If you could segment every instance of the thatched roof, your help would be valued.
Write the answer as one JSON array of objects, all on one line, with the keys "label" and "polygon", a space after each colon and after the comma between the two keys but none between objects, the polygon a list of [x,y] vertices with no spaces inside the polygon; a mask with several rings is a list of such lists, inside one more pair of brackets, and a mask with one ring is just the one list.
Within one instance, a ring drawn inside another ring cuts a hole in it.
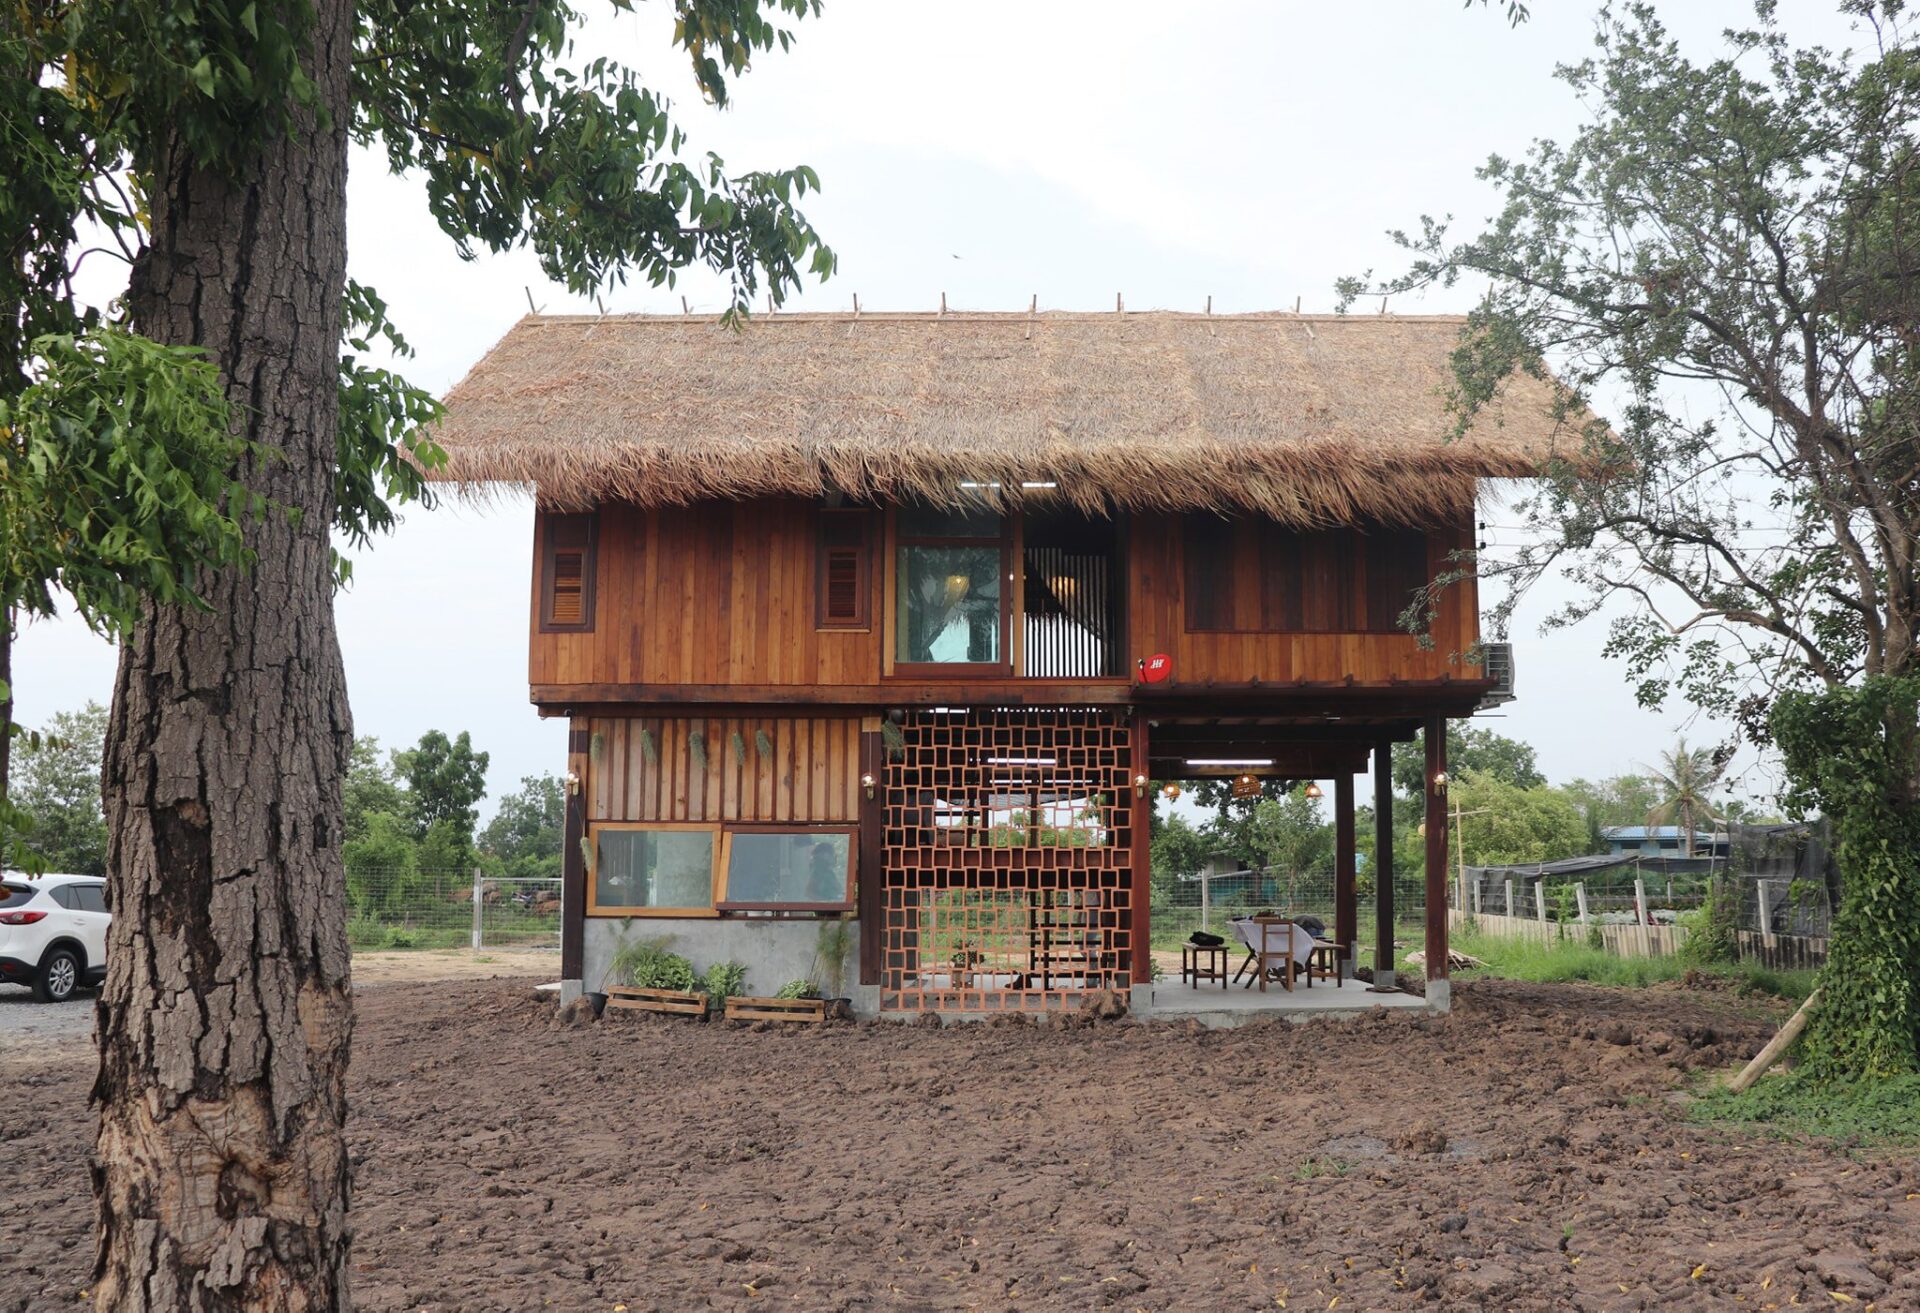
[{"label": "thatched roof", "polygon": [[1574,446],[1578,435],[1554,420],[1550,385],[1523,376],[1458,440],[1445,401],[1460,317],[1054,313],[776,314],[733,331],[710,316],[530,316],[520,321],[446,398],[448,416],[435,435],[451,459],[433,477],[472,486],[500,481],[535,485],[541,503],[565,510],[617,499],[648,505],[841,491],[858,500],[955,502],[983,492],[1012,501],[1033,483],[1084,508],[1249,510],[1301,525],[1377,517],[1405,523],[1456,515],[1473,505],[1479,478],[1536,473],[1556,446]]}]

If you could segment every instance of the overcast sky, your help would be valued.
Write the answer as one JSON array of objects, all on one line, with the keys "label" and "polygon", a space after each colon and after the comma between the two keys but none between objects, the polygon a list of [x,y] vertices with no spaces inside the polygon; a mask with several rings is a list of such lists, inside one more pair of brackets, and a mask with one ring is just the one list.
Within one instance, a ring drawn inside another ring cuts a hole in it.
[{"label": "overcast sky", "polygon": [[[1480,221],[1494,201],[1473,172],[1489,153],[1520,154],[1534,137],[1570,137],[1582,108],[1551,70],[1591,51],[1593,4],[1535,0],[1532,22],[1510,30],[1501,5],[1463,10],[1458,0],[1244,0],[1240,3],[828,0],[823,18],[804,23],[791,53],[763,57],[722,115],[697,104],[683,62],[669,53],[664,5],[593,26],[581,44],[625,58],[675,98],[693,150],[716,149],[733,169],[812,164],[826,187],[806,210],[841,258],[838,276],[803,293],[796,308],[934,309],[942,293],[958,308],[1108,309],[1121,292],[1129,309],[1221,310],[1330,309],[1337,276],[1399,267],[1385,231],[1433,213]],[[507,498],[492,505],[411,509],[398,532],[361,556],[337,609],[356,726],[391,747],[409,744],[427,729],[468,730],[490,757],[495,796],[526,774],[563,768],[563,722],[538,720],[527,702],[526,652],[531,503]],[[417,383],[444,393],[526,309],[592,310],[546,283],[525,251],[463,263],[426,215],[423,190],[363,152],[353,159],[349,215],[351,273],[379,290],[420,354],[406,366]],[[1620,669],[1598,656],[1603,623],[1544,637],[1536,632],[1548,598],[1530,605],[1514,632],[1520,699],[1484,724],[1533,743],[1552,781],[1638,770],[1683,731],[1709,741],[1724,731],[1636,708]],[[73,623],[29,628],[14,659],[22,722],[111,695],[114,653]],[[1711,57],[1721,28],[1746,23],[1752,9],[1736,0],[1667,0],[1662,16],[1697,57]],[[712,278],[690,274],[676,289],[608,288],[608,311],[719,309],[724,291]],[[1833,4],[1781,4],[1795,35],[1849,44]],[[1465,310],[1470,292],[1395,302],[1406,313]]]}]

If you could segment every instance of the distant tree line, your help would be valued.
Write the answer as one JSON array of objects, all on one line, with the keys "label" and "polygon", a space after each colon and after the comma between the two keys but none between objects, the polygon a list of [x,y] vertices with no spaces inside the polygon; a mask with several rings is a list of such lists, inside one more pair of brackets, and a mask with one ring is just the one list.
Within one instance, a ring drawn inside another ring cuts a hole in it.
[{"label": "distant tree line", "polygon": [[[487,826],[477,829],[478,806],[484,798],[488,753],[474,749],[467,731],[452,737],[433,729],[410,748],[384,752],[375,737],[356,738],[344,786],[345,856],[350,894],[357,909],[383,899],[404,900],[422,873],[470,872],[477,866],[488,877],[559,877],[565,799],[560,779],[550,774],[524,777],[516,791],[503,797]],[[106,874],[107,828],[102,806],[101,769],[108,711],[91,700],[78,710],[58,713],[45,725],[37,747],[16,753],[11,798],[23,819],[7,850],[6,866],[95,875]]]},{"label": "distant tree line", "polygon": [[[1767,820],[1738,799],[1714,798],[1724,776],[1725,758],[1681,743],[1643,771],[1552,786],[1538,768],[1534,747],[1490,730],[1456,722],[1448,726],[1448,808],[1460,818],[1457,836],[1450,837],[1448,858],[1476,866],[1543,862],[1609,851],[1604,830],[1622,826],[1677,825],[1684,830],[1708,831],[1730,820]],[[1265,780],[1259,798],[1234,799],[1228,781],[1207,780],[1181,785],[1183,795],[1212,814],[1200,824],[1169,810],[1165,793],[1156,791],[1151,870],[1157,899],[1170,901],[1174,882],[1197,874],[1211,861],[1244,870],[1290,870],[1297,875],[1332,871],[1335,831],[1322,803],[1287,781]],[[1395,788],[1395,865],[1403,877],[1423,861],[1424,746],[1417,740],[1395,745],[1390,767]],[[1371,893],[1375,843],[1373,807],[1356,809],[1356,847],[1360,856],[1359,885],[1363,896]]]}]

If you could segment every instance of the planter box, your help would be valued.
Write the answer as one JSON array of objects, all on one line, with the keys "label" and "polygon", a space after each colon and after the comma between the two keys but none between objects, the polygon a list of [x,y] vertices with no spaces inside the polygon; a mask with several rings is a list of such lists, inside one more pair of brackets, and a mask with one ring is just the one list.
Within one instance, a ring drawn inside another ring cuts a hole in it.
[{"label": "planter box", "polygon": [[786,999],[769,997],[731,996],[726,1001],[724,1015],[727,1020],[755,1021],[759,1020],[812,1023],[825,1021],[825,999]]},{"label": "planter box", "polygon": [[606,991],[608,997],[606,1007],[610,1009],[629,1009],[671,1014],[704,1016],[708,1009],[708,997],[705,993],[647,989],[615,985]]}]

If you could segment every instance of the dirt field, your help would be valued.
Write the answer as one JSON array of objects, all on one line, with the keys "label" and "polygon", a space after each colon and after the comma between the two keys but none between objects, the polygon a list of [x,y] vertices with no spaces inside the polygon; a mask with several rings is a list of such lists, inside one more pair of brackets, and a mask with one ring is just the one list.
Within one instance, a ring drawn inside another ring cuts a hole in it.
[{"label": "dirt field", "polygon": [[[846,1026],[774,1033],[624,1017],[577,1029],[558,1028],[524,981],[365,987],[353,1071],[357,1168],[355,1294],[361,1309],[958,1309],[1835,1308],[1920,1309],[1920,1161],[1763,1141],[1682,1121],[1674,1092],[1694,1072],[1750,1053],[1774,1023],[1722,995],[1481,983],[1459,986],[1455,1014],[1210,1032],[1119,1024],[1085,1028]],[[85,1056],[0,1065],[0,1310],[73,1308],[90,1263]]]}]

